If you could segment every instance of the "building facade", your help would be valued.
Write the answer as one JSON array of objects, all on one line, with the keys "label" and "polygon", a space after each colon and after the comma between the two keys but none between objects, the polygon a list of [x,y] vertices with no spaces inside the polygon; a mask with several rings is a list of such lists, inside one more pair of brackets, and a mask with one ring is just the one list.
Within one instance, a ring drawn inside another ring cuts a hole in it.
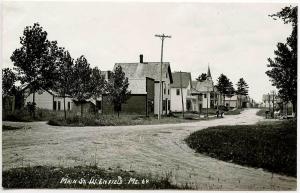
[{"label": "building facade", "polygon": [[193,111],[198,111],[198,97],[194,95],[192,95],[192,84],[191,73],[189,72],[173,72],[172,75],[173,79],[173,83],[171,85],[171,110],[172,112]]}]

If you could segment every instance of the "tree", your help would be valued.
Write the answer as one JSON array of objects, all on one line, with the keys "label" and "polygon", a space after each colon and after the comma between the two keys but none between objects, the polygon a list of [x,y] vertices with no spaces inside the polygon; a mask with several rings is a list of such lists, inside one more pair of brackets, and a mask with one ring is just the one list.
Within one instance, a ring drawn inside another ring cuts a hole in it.
[{"label": "tree", "polygon": [[70,92],[72,97],[75,98],[80,105],[81,109],[81,117],[83,117],[83,102],[84,104],[88,98],[89,100],[92,96],[92,92],[91,77],[92,71],[90,67],[90,65],[84,56],[80,56],[75,62],[72,78],[73,82],[71,92]]},{"label": "tree", "polygon": [[58,70],[58,76],[55,83],[55,87],[54,90],[59,93],[60,96],[63,97],[64,105],[64,117],[66,121],[66,110],[65,99],[66,97],[71,95],[71,89],[73,85],[74,79],[73,80],[73,75],[74,61],[69,52],[64,50],[65,49],[59,49],[58,54],[58,61],[59,65]]},{"label": "tree", "polygon": [[206,73],[202,73],[199,77],[198,75],[198,78],[196,78],[197,81],[202,82],[206,80],[207,78],[207,74]]},{"label": "tree", "polygon": [[3,97],[12,95],[14,93],[15,85],[14,85],[16,81],[16,76],[14,72],[10,69],[9,68],[5,68],[3,69],[2,70],[2,95]]},{"label": "tree", "polygon": [[248,95],[248,91],[249,87],[248,85],[243,78],[240,78],[236,85],[237,85],[237,87],[236,94],[238,95],[239,107],[241,108],[242,106],[241,101],[242,103],[241,96],[246,96]]},{"label": "tree", "polygon": [[297,101],[297,6],[295,7],[285,7],[279,12],[270,16],[275,20],[282,19],[285,24],[292,23],[292,33],[287,39],[286,43],[277,43],[277,50],[274,51],[275,57],[274,59],[268,58],[268,67],[272,69],[265,72],[271,79],[272,85],[278,89],[278,93],[280,97],[286,102],[292,101],[293,109],[294,113],[296,113]]},{"label": "tree", "polygon": [[229,98],[229,107],[230,109],[230,105],[232,96],[234,96],[235,92],[235,90],[233,86],[233,84],[230,80],[227,88],[226,96]]},{"label": "tree", "polygon": [[130,91],[127,90],[129,85],[127,76],[126,78],[125,75],[126,74],[122,71],[122,67],[121,66],[117,66],[113,73],[112,72],[111,77],[109,80],[107,90],[108,88],[108,93],[109,99],[114,106],[114,110],[117,111],[119,118],[119,112],[121,111],[121,107],[122,103],[126,102],[130,94]]},{"label": "tree", "polygon": [[25,84],[29,85],[30,92],[33,93],[33,104],[35,104],[35,92],[42,88],[47,89],[52,88],[54,81],[56,78],[55,73],[57,69],[56,62],[56,58],[55,54],[58,48],[56,40],[50,42],[47,38],[47,33],[38,23],[34,23],[34,25],[25,27],[22,38],[20,36],[20,41],[21,47],[15,50],[12,55],[11,58],[17,72],[17,77],[21,84]]},{"label": "tree", "polygon": [[228,89],[230,85],[230,82],[226,75],[222,74],[221,74],[218,79],[218,83],[217,83],[216,87],[222,96],[223,96],[225,102],[225,96],[228,92]]},{"label": "tree", "polygon": [[90,83],[92,88],[91,93],[92,91],[92,96],[95,100],[96,101],[98,97],[99,97],[106,91],[106,87],[105,87],[107,83],[106,84],[105,78],[101,75],[101,71],[96,67],[92,69],[91,76],[91,83]]}]

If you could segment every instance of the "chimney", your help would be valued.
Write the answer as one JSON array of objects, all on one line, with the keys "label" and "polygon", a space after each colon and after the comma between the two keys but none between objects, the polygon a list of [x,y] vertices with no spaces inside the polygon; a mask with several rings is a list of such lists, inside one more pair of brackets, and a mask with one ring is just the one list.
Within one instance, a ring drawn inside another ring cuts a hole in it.
[{"label": "chimney", "polygon": [[143,55],[141,54],[139,55],[140,59],[140,63],[143,63]]}]

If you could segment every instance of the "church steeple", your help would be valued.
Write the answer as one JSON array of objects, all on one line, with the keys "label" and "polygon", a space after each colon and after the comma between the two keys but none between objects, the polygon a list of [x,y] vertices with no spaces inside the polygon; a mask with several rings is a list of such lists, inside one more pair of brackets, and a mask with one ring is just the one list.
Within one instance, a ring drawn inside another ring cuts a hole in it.
[{"label": "church steeple", "polygon": [[209,79],[213,78],[211,76],[210,68],[208,64],[207,78],[211,78]]}]

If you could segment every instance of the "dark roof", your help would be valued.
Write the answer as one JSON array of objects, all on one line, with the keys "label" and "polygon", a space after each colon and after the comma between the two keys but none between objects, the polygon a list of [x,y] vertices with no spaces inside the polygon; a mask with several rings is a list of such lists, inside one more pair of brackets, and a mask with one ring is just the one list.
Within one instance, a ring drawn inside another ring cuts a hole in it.
[{"label": "dark roof", "polygon": [[[130,79],[139,79],[147,77],[150,78],[154,79],[155,81],[159,81],[160,79],[160,62],[146,62],[144,63],[116,63],[114,67],[114,70],[117,66],[121,66],[123,71],[125,72],[126,77],[128,77]],[[163,71],[162,81],[164,81],[167,79],[165,75],[166,71],[168,74],[169,79],[170,77],[170,82],[173,83],[173,80],[169,62],[164,62],[162,66],[162,73]]]},{"label": "dark roof", "polygon": [[[188,87],[189,83],[190,85],[192,81],[191,80],[191,73],[189,72],[173,72],[172,74],[173,80],[173,84],[171,84],[171,88],[179,88],[181,87],[180,78],[180,73],[181,75],[182,83],[182,87],[184,88]],[[191,86],[192,88],[192,85]]]}]

